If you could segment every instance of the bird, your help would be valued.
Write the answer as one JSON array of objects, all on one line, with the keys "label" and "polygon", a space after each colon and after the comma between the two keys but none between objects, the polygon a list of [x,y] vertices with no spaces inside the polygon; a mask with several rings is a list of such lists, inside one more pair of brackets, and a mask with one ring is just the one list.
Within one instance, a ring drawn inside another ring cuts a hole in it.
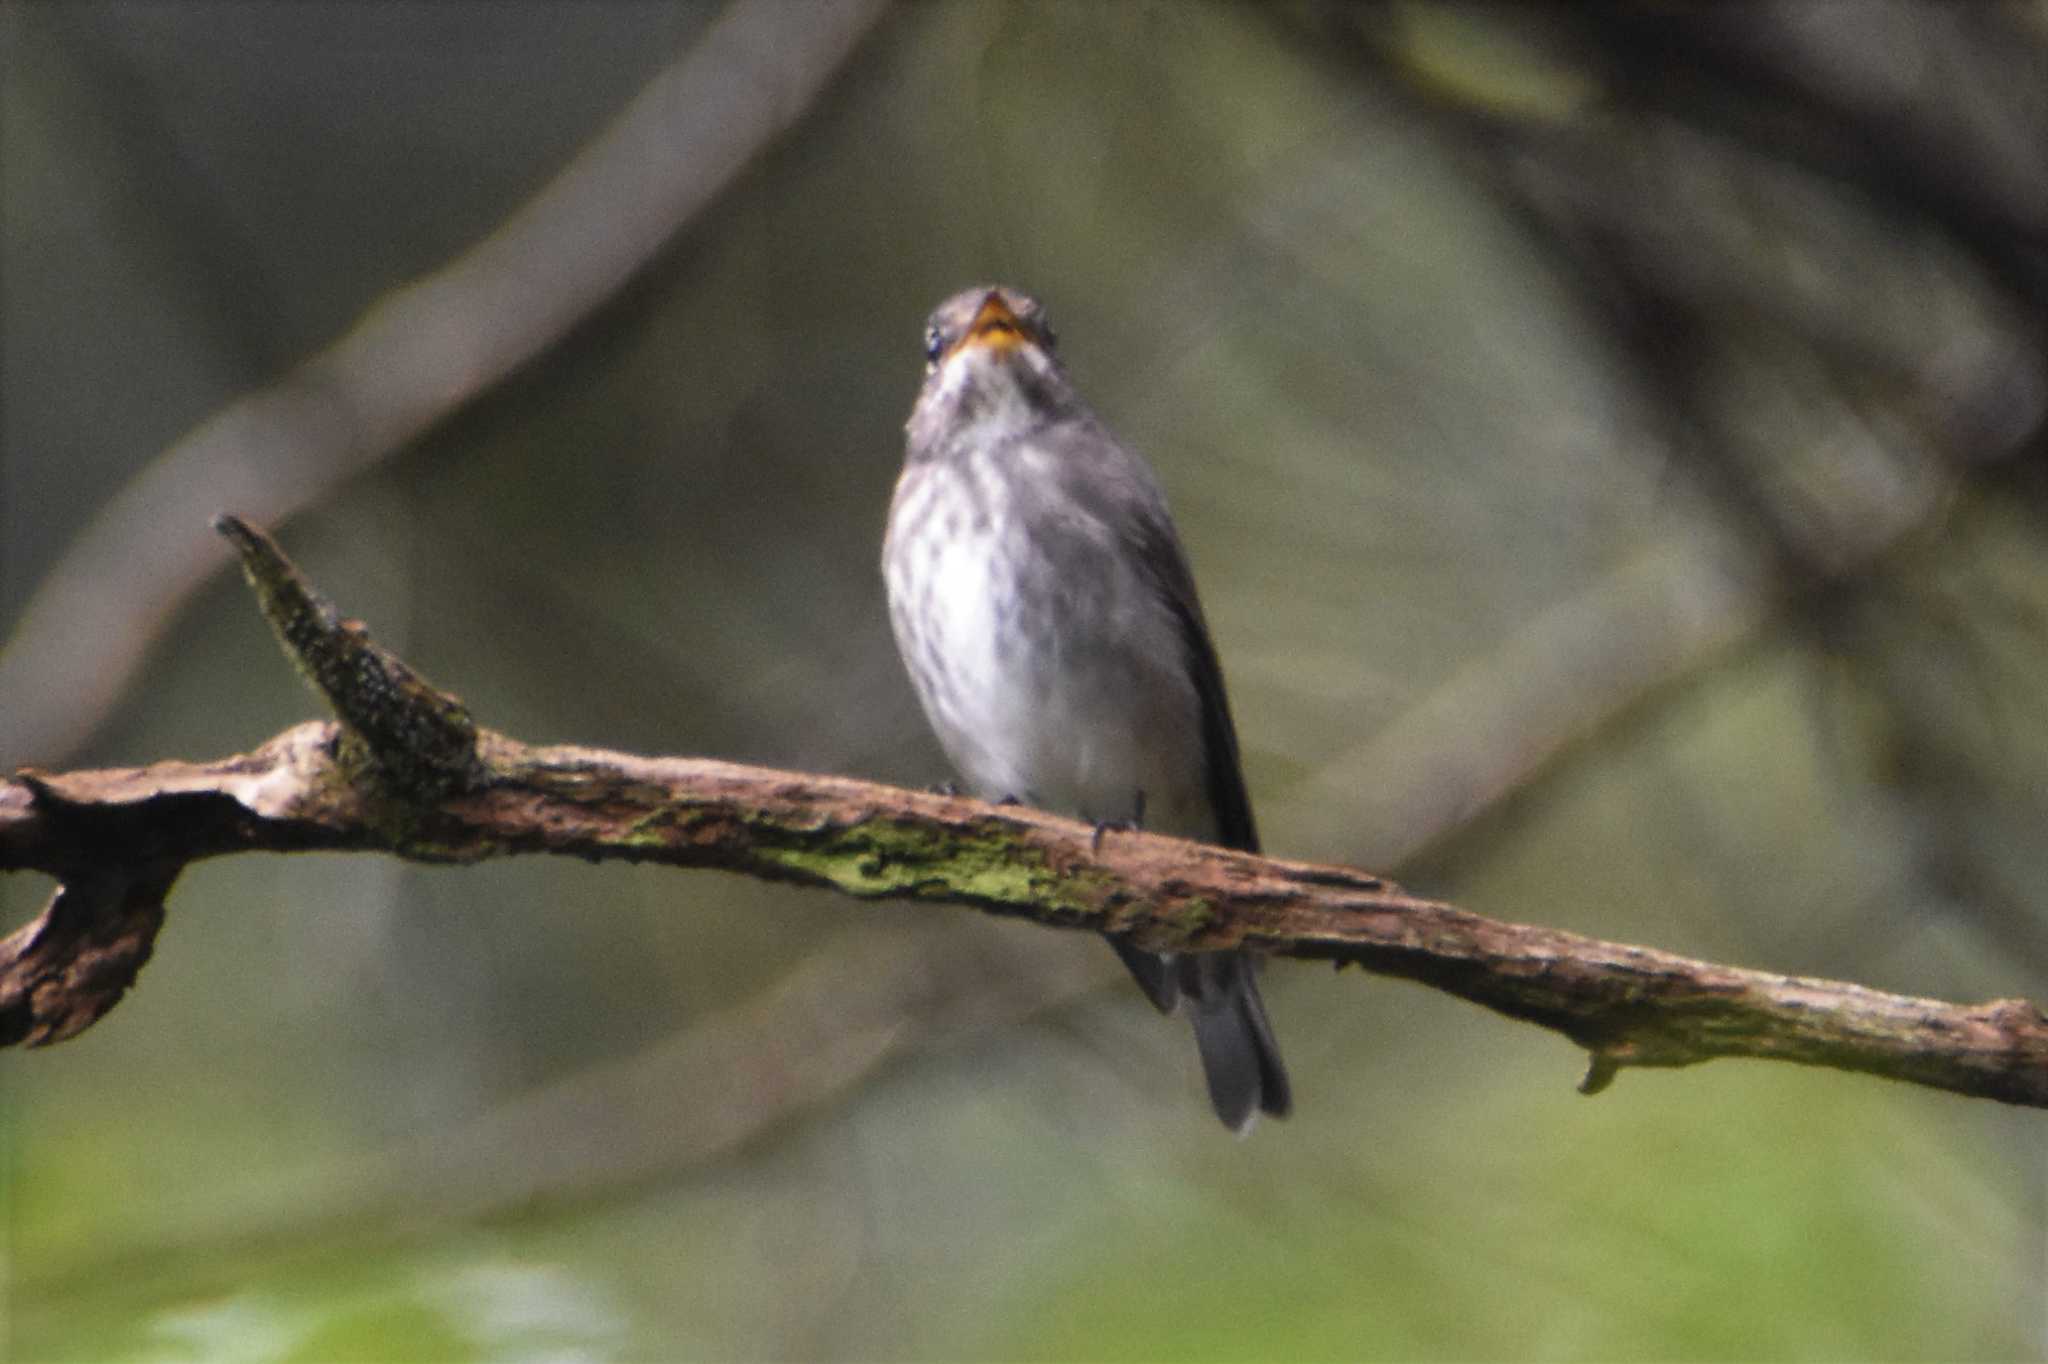
[{"label": "bird", "polygon": [[[925,716],[966,789],[983,799],[1020,802],[1095,822],[1098,829],[1135,826],[1257,853],[1259,842],[1219,662],[1161,484],[1146,461],[1108,429],[1070,379],[1042,304],[1017,288],[989,284],[954,293],[931,312],[924,335],[925,376],[906,425],[905,455],[889,512],[881,559],[892,631]],[[1284,1118],[1292,1109],[1291,1087],[1258,989],[1255,956],[1243,950],[1159,955],[1111,935],[1111,944],[1155,1008],[1190,1015],[1212,1108],[1225,1125],[1244,1135],[1261,1114]]]}]

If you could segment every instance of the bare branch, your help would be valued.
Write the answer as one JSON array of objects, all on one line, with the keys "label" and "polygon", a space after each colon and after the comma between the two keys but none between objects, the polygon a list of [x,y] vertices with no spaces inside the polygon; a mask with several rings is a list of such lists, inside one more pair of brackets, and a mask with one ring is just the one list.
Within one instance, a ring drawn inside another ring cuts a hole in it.
[{"label": "bare branch", "polygon": [[236,546],[248,581],[287,654],[340,717],[348,734],[361,740],[361,755],[377,769],[377,777],[408,795],[428,797],[473,787],[483,778],[476,754],[478,732],[461,701],[438,691],[395,655],[375,644],[358,622],[346,621],[311,585],[268,536],[230,514],[215,517],[214,528]]},{"label": "bare branch", "polygon": [[41,917],[0,942],[0,1045],[45,1045],[82,1032],[117,1003],[149,957],[164,916],[164,900],[178,868],[75,874],[60,887]]},{"label": "bare branch", "polygon": [[[0,786],[0,870],[43,869],[67,883],[42,918],[0,945],[0,1041],[48,1042],[73,1034],[104,1012],[144,956],[163,892],[184,862],[243,851],[356,850],[445,863],[532,852],[710,868],[828,888],[859,898],[951,903],[1055,926],[1126,935],[1156,951],[1257,950],[1404,977],[1561,1033],[1593,1054],[1582,1089],[1597,1092],[1624,1066],[1681,1066],[1721,1056],[1752,1056],[1865,1072],[2008,1102],[2048,1107],[2048,1018],[2023,1000],[1964,1007],[1828,981],[1746,970],[1469,913],[1355,870],[1259,857],[1151,834],[1113,833],[1044,813],[854,780],[685,758],[648,758],[581,747],[535,747],[469,724],[465,713],[319,600],[262,533],[223,519],[287,647],[332,698],[344,723],[304,723],[252,752],[220,761],[58,774],[22,773]],[[128,975],[96,967],[110,940]],[[77,993],[111,974],[118,984],[81,1001]],[[443,747],[402,756],[424,734]],[[77,900],[78,883],[118,889]]]}]

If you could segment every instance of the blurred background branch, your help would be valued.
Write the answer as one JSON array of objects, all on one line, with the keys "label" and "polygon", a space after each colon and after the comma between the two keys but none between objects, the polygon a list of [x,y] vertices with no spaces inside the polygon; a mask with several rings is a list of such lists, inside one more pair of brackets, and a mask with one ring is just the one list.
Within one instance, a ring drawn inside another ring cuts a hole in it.
[{"label": "blurred background branch", "polygon": [[0,648],[0,753],[19,761],[57,761],[94,729],[121,695],[170,615],[213,570],[217,558],[199,528],[223,504],[274,525],[405,446],[548,347],[615,292],[804,113],[883,10],[882,0],[738,0],[543,188],[486,237],[439,270],[385,294],[343,337],[274,384],[221,409],[133,475],[44,576]]}]

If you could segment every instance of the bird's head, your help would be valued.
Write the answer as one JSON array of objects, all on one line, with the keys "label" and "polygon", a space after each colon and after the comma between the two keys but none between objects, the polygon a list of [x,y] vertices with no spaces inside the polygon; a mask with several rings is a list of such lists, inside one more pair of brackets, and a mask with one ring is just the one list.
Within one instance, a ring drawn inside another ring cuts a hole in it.
[{"label": "bird's head", "polygon": [[981,432],[992,423],[1000,429],[1024,429],[1064,410],[1074,399],[1056,353],[1056,340],[1042,305],[1028,294],[1003,286],[982,286],[958,292],[939,305],[929,317],[925,333],[926,378],[910,423],[914,440],[920,431]]}]

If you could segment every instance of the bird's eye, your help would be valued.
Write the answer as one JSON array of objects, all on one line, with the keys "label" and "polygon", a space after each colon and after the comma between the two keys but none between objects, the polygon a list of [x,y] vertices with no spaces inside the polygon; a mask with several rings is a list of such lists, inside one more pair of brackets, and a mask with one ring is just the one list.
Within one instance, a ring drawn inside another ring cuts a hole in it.
[{"label": "bird's eye", "polygon": [[944,337],[938,326],[927,327],[925,335],[925,353],[929,365],[936,365],[945,350]]},{"label": "bird's eye", "polygon": [[1055,351],[1057,347],[1057,334],[1047,319],[1042,315],[1034,320],[1034,325],[1044,349],[1049,352]]}]

